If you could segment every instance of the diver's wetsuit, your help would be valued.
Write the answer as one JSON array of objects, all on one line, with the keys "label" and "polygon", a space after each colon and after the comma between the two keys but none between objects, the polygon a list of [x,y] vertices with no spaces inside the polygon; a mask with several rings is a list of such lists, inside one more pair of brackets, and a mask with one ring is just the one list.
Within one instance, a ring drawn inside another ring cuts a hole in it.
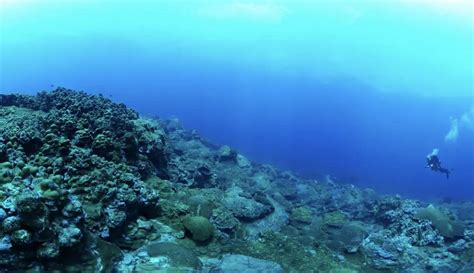
[{"label": "diver's wetsuit", "polygon": [[427,161],[428,163],[427,168],[428,166],[431,170],[440,172],[446,174],[447,178],[449,178],[450,172],[449,170],[441,167],[441,163],[437,155],[431,155],[427,157]]}]

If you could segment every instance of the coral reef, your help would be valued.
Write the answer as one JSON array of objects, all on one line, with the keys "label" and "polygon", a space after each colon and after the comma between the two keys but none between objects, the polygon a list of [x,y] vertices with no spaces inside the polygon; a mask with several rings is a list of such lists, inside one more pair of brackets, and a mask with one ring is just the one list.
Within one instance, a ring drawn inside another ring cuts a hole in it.
[{"label": "coral reef", "polygon": [[329,176],[308,180],[289,172],[253,162],[229,146],[217,146],[203,139],[197,132],[184,129],[176,119],[166,120],[142,117],[136,112],[101,96],[96,96],[63,88],[48,92],[41,92],[35,96],[17,95],[0,95],[0,272],[188,272],[280,272],[471,272],[474,267],[474,202],[434,202],[430,204],[397,196],[381,196],[371,190],[333,182]]}]

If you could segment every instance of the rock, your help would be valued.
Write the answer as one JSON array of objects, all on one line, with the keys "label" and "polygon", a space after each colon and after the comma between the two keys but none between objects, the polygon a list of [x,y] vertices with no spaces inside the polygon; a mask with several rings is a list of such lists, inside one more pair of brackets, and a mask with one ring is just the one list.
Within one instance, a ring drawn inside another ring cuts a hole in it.
[{"label": "rock", "polygon": [[367,238],[363,240],[361,247],[362,252],[365,256],[368,262],[376,268],[378,269],[385,270],[393,269],[394,268],[401,263],[401,259],[403,252],[405,248],[408,244],[404,241],[404,238],[389,238],[380,234],[371,234]]},{"label": "rock", "polygon": [[347,216],[342,212],[338,210],[338,211],[329,212],[325,214],[324,213],[323,220],[324,224],[329,227],[339,228],[345,225],[348,221]]},{"label": "rock", "polygon": [[233,230],[240,224],[238,220],[234,217],[231,211],[227,209],[219,207],[219,208],[213,210],[211,219],[210,220],[213,225],[218,229],[225,232],[229,232]]},{"label": "rock", "polygon": [[60,246],[65,247],[70,247],[75,245],[79,243],[81,240],[83,236],[81,230],[75,226],[71,225],[66,228],[62,229],[58,239]]},{"label": "rock", "polygon": [[7,216],[7,214],[3,208],[0,208],[0,224]]},{"label": "rock", "polygon": [[213,186],[215,183],[215,177],[210,168],[206,166],[202,166],[198,168],[195,170],[193,180],[192,187],[204,188]]},{"label": "rock", "polygon": [[32,237],[31,233],[26,230],[22,229],[14,231],[11,238],[13,243],[18,246],[25,246],[31,243],[32,241]]},{"label": "rock", "polygon": [[14,197],[12,196],[10,196],[8,197],[2,201],[0,205],[4,208],[7,213],[13,213],[15,212],[17,207],[16,206],[16,202]]},{"label": "rock", "polygon": [[163,256],[168,258],[171,265],[178,267],[187,267],[195,269],[200,269],[202,265],[200,261],[194,253],[194,252],[186,248],[173,243],[163,242],[148,245],[145,248],[150,256],[151,257],[156,257]]},{"label": "rock", "polygon": [[246,168],[250,168],[251,166],[251,162],[244,156],[240,154],[239,153],[236,157],[237,165],[241,168],[245,169]]},{"label": "rock", "polygon": [[58,244],[46,242],[39,247],[37,251],[37,256],[41,259],[54,259],[58,257],[59,257],[60,253],[59,245]]},{"label": "rock", "polygon": [[187,272],[191,273],[201,269],[202,264],[198,257],[190,250],[174,243],[164,242],[156,242],[145,246],[133,252],[125,254],[120,261],[117,262],[114,268],[116,272],[130,273],[139,272]]},{"label": "rock", "polygon": [[455,242],[448,246],[448,251],[452,252],[453,253],[457,253],[461,252],[467,248],[468,246],[465,240],[464,239],[460,239],[456,241]]},{"label": "rock", "polygon": [[465,264],[462,268],[457,271],[457,273],[470,273],[474,272],[474,261],[470,261],[469,263]]},{"label": "rock", "polygon": [[20,218],[16,216],[10,216],[6,218],[5,218],[2,223],[2,228],[4,232],[10,233],[16,230],[20,229],[21,221],[20,223]]},{"label": "rock", "polygon": [[127,219],[126,206],[123,202],[116,202],[104,210],[105,214],[107,217],[107,226],[111,229],[117,229],[123,226],[124,226],[125,223]]},{"label": "rock", "polygon": [[12,245],[11,241],[11,237],[7,235],[7,236],[2,237],[0,240],[0,252],[5,251],[9,251],[11,249]]},{"label": "rock", "polygon": [[10,183],[13,178],[13,172],[10,170],[5,168],[1,168],[3,169],[0,169],[0,184]]},{"label": "rock", "polygon": [[41,201],[40,198],[33,193],[31,192],[25,192],[17,198],[16,205],[19,214],[22,218],[35,217],[41,216],[45,214],[46,209],[44,205]]},{"label": "rock", "polygon": [[440,235],[438,231],[432,226],[430,221],[422,221],[418,223],[410,219],[405,221],[403,227],[402,234],[409,237],[413,245],[420,246],[442,246],[444,243],[444,239],[442,235]]},{"label": "rock", "polygon": [[266,175],[262,174],[257,174],[259,175],[256,175],[252,178],[254,182],[257,187],[257,189],[265,192],[272,188],[273,184],[272,183],[271,178]]},{"label": "rock", "polygon": [[290,220],[294,222],[306,224],[311,224],[313,218],[312,213],[312,211],[306,206],[303,206],[295,208],[291,209]]},{"label": "rock", "polygon": [[[284,272],[281,266],[274,262],[259,259],[247,256],[234,254],[225,254],[217,265],[217,271],[223,273],[233,273],[237,272],[254,273],[259,273],[263,272],[268,273],[282,273]],[[215,272],[214,270],[209,272]]]},{"label": "rock", "polygon": [[113,269],[113,260],[123,255],[119,247],[113,244],[103,240],[97,237],[94,237],[95,245],[95,249],[98,251],[93,252],[98,267],[102,268],[104,273],[111,273]]},{"label": "rock", "polygon": [[457,256],[449,252],[437,250],[429,256],[425,263],[428,272],[453,273],[458,272],[462,265]]},{"label": "rock", "polygon": [[219,161],[223,162],[230,161],[234,162],[235,161],[237,156],[237,152],[231,149],[229,146],[225,145],[218,150],[217,155]]},{"label": "rock", "polygon": [[244,197],[239,195],[242,190],[236,187],[232,187],[227,193],[225,198],[223,202],[227,209],[231,210],[236,218],[246,221],[252,221],[263,217],[268,214],[272,212],[274,208],[272,206],[263,204],[254,200],[250,198]]},{"label": "rock", "polygon": [[268,198],[272,205],[274,211],[264,218],[249,223],[245,223],[246,239],[249,240],[254,240],[259,238],[262,233],[271,231],[274,232],[279,232],[282,228],[284,226],[288,224],[290,218],[284,207],[277,202],[271,198]]}]

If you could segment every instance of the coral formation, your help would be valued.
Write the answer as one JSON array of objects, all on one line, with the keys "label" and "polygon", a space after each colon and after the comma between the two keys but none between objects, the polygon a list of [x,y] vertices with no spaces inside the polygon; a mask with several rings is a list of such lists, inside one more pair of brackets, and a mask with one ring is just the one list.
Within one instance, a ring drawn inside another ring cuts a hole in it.
[{"label": "coral formation", "polygon": [[203,242],[208,240],[212,237],[214,230],[214,228],[207,218],[200,216],[188,216],[183,220],[183,224],[186,230],[190,232],[191,234],[192,239],[199,242]]},{"label": "coral formation", "polygon": [[207,141],[194,131],[185,130],[176,119],[166,120],[141,117],[133,110],[102,97],[62,88],[49,92],[40,92],[37,96],[16,95],[0,95],[0,272],[146,272],[233,272],[237,269],[248,272],[472,272],[474,253],[474,203],[436,203],[432,205],[398,196],[382,196],[368,189],[360,189],[351,185],[335,183],[328,178],[306,179],[271,166],[252,162],[230,146],[217,146]]}]

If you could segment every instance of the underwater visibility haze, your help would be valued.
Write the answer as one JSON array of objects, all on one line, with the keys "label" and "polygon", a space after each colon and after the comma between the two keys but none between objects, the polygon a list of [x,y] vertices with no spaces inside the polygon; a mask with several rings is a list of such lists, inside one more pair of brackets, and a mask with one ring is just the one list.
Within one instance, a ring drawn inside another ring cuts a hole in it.
[{"label": "underwater visibility haze", "polygon": [[166,268],[183,272],[428,272],[474,272],[474,3],[470,0],[346,0],[307,0],[111,1],[0,0],[0,273],[28,269],[38,273],[67,268],[67,272],[152,272]]},{"label": "underwater visibility haze", "polygon": [[[166,117],[174,116],[212,141],[233,146],[257,161],[265,162],[309,176],[330,174],[339,180],[373,188],[382,192],[406,194],[420,198],[474,198],[473,111],[473,18],[471,1],[399,1],[156,1],[72,1],[66,4],[59,1],[2,1],[0,90],[34,93],[57,85],[104,94],[133,107],[144,114]],[[449,181],[424,169],[425,157],[434,148],[439,148],[442,162],[455,170]],[[445,141],[454,119],[461,120],[455,138]]]}]

